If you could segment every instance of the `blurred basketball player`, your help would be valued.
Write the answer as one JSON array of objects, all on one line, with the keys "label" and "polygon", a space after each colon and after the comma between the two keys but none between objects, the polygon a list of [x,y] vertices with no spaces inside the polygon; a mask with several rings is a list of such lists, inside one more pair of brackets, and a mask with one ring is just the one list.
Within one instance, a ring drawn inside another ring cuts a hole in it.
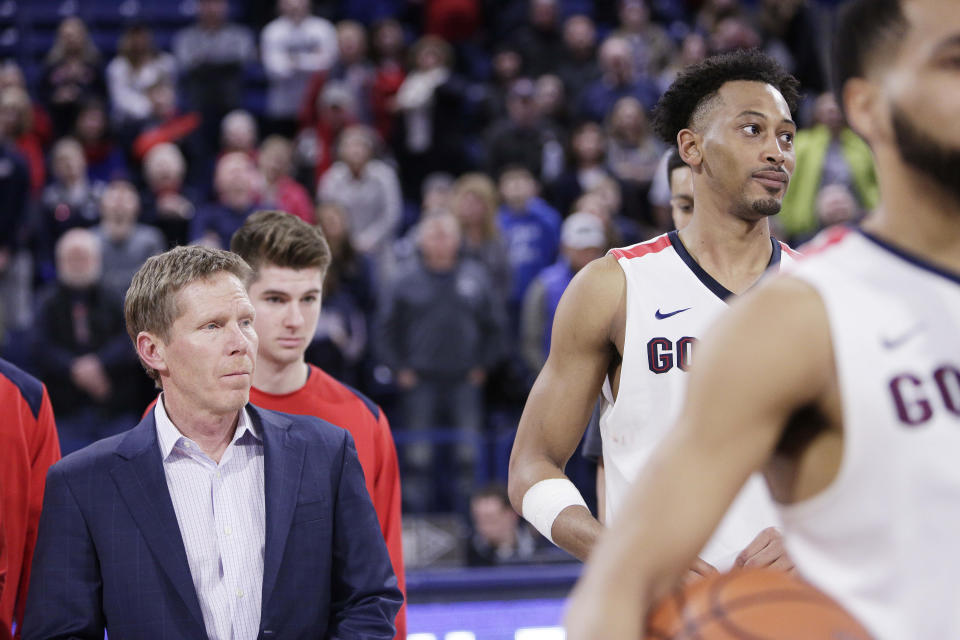
[{"label": "blurred basketball player", "polygon": [[960,13],[954,0],[854,0],[842,12],[833,56],[847,120],[870,144],[877,160],[882,204],[859,230],[829,230],[815,242],[820,247],[790,275],[776,278],[736,304],[717,325],[698,353],[682,415],[630,494],[622,517],[598,550],[577,588],[568,617],[570,640],[639,638],[646,607],[680,578],[751,472],[763,468],[782,512],[788,549],[800,574],[845,606],[880,640],[960,637],[956,580],[960,572],[960,553],[955,534],[960,528],[960,334],[960,102]]},{"label": "blurred basketball player", "polygon": [[[549,357],[532,390],[522,416],[510,462],[509,487],[512,505],[545,536],[580,559],[586,558],[602,529],[562,470],[580,440],[601,387],[607,404],[601,416],[607,519],[616,521],[625,491],[677,414],[698,337],[727,306],[726,300],[751,288],[764,273],[792,260],[791,252],[770,236],[768,217],[777,213],[794,167],[792,108],[797,98],[797,82],[769,58],[757,52],[737,52],[708,60],[684,72],[662,98],[653,117],[657,130],[691,169],[696,208],[687,227],[612,253],[581,270],[564,293],[557,312]],[[744,494],[739,509],[692,567],[697,574],[735,563],[790,568],[773,525],[776,516],[769,495],[758,477]]]}]

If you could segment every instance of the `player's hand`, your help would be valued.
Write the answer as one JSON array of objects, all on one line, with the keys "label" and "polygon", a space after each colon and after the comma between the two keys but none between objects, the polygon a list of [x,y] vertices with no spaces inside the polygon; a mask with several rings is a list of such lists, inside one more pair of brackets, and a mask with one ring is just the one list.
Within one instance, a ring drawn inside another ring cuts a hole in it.
[{"label": "player's hand", "polygon": [[794,564],[787,554],[781,533],[775,528],[770,527],[760,532],[757,536],[737,557],[734,564],[735,567],[745,567],[768,568],[790,572],[794,571]]},{"label": "player's hand", "polygon": [[718,570],[712,565],[698,557],[694,562],[683,579],[684,583],[687,584],[703,578],[713,574],[718,573]]}]

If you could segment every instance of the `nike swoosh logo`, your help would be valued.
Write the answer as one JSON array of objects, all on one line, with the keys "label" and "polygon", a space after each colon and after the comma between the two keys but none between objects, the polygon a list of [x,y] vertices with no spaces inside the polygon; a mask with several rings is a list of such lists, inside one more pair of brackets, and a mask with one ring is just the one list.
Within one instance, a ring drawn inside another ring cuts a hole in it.
[{"label": "nike swoosh logo", "polygon": [[884,348],[890,350],[895,349],[905,344],[914,337],[919,334],[923,327],[919,325],[912,328],[906,332],[892,338],[882,337],[881,339],[881,343]]},{"label": "nike swoosh logo", "polygon": [[663,313],[658,309],[655,314],[656,319],[660,320],[668,318],[691,309],[690,307],[682,309],[667,313]]}]

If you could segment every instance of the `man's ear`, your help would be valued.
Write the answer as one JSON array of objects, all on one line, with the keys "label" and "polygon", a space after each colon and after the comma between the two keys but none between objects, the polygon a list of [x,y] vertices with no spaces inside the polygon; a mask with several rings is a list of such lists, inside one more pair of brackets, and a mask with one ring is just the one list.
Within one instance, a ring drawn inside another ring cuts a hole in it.
[{"label": "man's ear", "polygon": [[136,342],[136,347],[138,355],[142,361],[146,366],[159,372],[163,372],[167,370],[165,359],[165,346],[162,340],[152,332],[142,331],[137,335]]},{"label": "man's ear", "polygon": [[700,166],[703,161],[700,143],[701,143],[700,136],[690,129],[682,129],[677,135],[678,154],[685,163],[692,168]]},{"label": "man's ear", "polygon": [[845,83],[842,93],[845,114],[849,126],[869,143],[876,140],[886,132],[888,128],[883,115],[882,102],[880,98],[880,87],[864,78],[851,78]]}]

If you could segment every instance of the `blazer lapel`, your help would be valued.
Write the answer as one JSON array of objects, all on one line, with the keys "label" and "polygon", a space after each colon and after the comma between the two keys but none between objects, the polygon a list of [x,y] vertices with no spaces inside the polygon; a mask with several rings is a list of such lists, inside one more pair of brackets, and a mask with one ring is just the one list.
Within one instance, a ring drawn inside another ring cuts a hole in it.
[{"label": "blazer lapel", "polygon": [[167,576],[202,630],[205,629],[202,613],[195,589],[177,519],[167,485],[156,435],[154,415],[151,410],[138,426],[130,431],[117,447],[117,454],[126,459],[110,471],[120,493],[157,563]]},{"label": "blazer lapel", "polygon": [[265,500],[266,517],[265,548],[262,601],[263,613],[261,620],[265,620],[267,606],[275,587],[299,493],[301,473],[305,454],[304,441],[290,437],[289,429],[291,422],[274,413],[267,413],[252,405],[246,405],[252,417],[260,425],[264,443]]}]

